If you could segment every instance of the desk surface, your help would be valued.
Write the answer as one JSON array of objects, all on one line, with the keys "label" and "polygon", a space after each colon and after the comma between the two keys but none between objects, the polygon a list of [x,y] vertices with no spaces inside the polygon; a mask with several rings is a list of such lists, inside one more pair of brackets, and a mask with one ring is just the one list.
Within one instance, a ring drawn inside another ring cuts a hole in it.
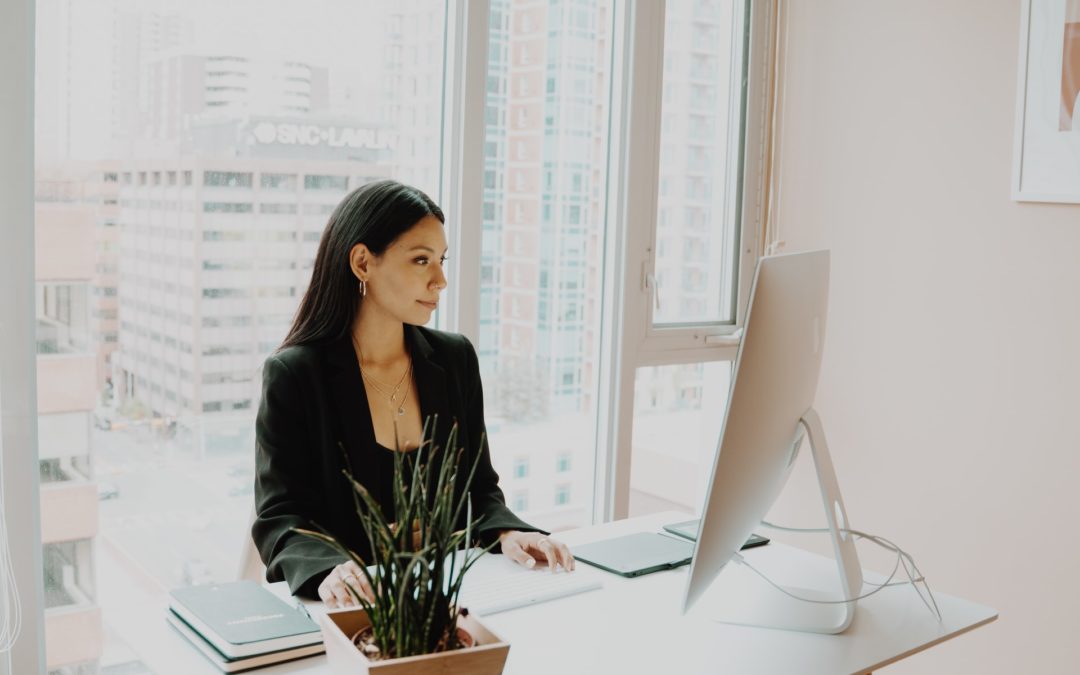
[{"label": "desk surface", "polygon": [[[688,567],[626,580],[579,563],[575,574],[596,574],[603,579],[604,589],[494,615],[484,622],[512,645],[505,672],[509,675],[612,672],[629,673],[677,672],[682,673],[860,673],[876,669],[995,620],[997,615],[994,609],[935,592],[944,620],[939,624],[909,586],[890,587],[860,602],[852,626],[842,635],[821,635],[721,624],[694,612],[684,616],[679,613]],[[778,581],[794,575],[800,586],[826,588],[835,583],[836,567],[832,560],[775,542],[743,553],[749,561]],[[169,666],[157,672],[218,673],[215,668],[166,625],[163,600],[157,629],[169,636],[151,641],[162,646],[156,655]],[[662,513],[558,534],[570,546],[638,531],[658,531],[661,525],[686,519],[684,514]],[[470,574],[485,575],[548,572],[524,570],[496,554],[480,560]],[[325,655],[256,671],[262,673],[318,673],[326,669]],[[763,584],[762,593],[774,591]]]}]

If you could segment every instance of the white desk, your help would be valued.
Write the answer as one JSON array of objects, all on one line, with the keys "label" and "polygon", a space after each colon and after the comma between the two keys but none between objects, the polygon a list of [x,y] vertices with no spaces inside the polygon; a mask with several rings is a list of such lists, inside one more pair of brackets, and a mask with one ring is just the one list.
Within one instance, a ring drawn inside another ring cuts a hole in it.
[{"label": "white desk", "polygon": [[[940,593],[935,593],[944,621],[939,624],[909,586],[890,587],[860,602],[853,625],[842,635],[818,635],[715,623],[692,612],[682,617],[679,610],[688,567],[627,580],[578,563],[579,573],[602,574],[604,589],[490,616],[484,622],[511,644],[505,672],[509,675],[537,675],[616,672],[621,673],[861,673],[877,669],[997,619],[996,610]],[[828,587],[837,574],[834,561],[775,542],[743,553],[749,561],[775,579],[797,579],[800,585]],[[572,545],[638,531],[658,531],[663,524],[686,519],[682,513],[664,513],[561,533],[558,537]],[[177,634],[172,634],[167,657],[177,669],[158,672],[208,673],[218,672]],[[257,671],[264,673],[317,673],[326,669],[325,655]],[[512,564],[500,556],[487,556],[473,568],[471,575],[498,574]],[[168,631],[161,608],[161,629]],[[776,591],[763,584],[762,593]],[[933,582],[933,570],[925,570]]]}]

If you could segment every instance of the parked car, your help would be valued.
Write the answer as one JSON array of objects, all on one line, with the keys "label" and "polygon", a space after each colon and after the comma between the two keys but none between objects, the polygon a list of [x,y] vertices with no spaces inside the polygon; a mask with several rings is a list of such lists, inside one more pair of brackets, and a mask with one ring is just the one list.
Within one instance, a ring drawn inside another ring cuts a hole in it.
[{"label": "parked car", "polygon": [[94,426],[99,429],[106,430],[111,430],[112,426],[112,419],[110,413],[103,411],[95,411],[93,416]]},{"label": "parked car", "polygon": [[106,481],[99,481],[97,484],[97,492],[99,501],[114,499],[119,497],[119,488],[113,483]]},{"label": "parked car", "polygon": [[94,411],[93,416],[93,422],[95,427],[102,430],[110,431],[123,429],[128,427],[131,424],[125,419],[118,417],[114,410],[106,409],[99,409]]}]

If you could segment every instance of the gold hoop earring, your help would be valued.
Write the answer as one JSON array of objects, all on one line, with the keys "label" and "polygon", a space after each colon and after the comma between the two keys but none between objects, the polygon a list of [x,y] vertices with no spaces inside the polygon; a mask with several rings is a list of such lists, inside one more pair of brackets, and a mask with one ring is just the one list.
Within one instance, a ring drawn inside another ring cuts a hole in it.
[{"label": "gold hoop earring", "polygon": [[361,297],[365,297],[367,292],[367,285],[365,281],[361,279],[359,282],[359,293]]}]

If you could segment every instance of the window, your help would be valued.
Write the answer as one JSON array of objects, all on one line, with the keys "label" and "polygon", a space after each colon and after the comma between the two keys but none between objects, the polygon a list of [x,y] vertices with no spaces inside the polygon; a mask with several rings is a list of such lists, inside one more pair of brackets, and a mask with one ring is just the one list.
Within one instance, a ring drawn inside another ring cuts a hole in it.
[{"label": "window", "polygon": [[297,214],[297,204],[269,204],[265,203],[260,205],[259,212],[265,214]]},{"label": "window", "polygon": [[87,353],[91,342],[91,335],[89,286],[86,282],[73,284],[63,283],[39,283],[36,288],[36,308],[37,320],[36,337],[38,354],[70,354]]},{"label": "window", "polygon": [[[393,0],[328,0],[333,27],[290,4],[259,7],[259,35],[235,37],[220,27],[248,22],[250,7],[180,3],[166,11],[144,3],[126,4],[118,21],[112,3],[40,3],[50,20],[38,22],[38,67],[64,106],[36,105],[40,135],[62,141],[38,144],[35,173],[37,265],[35,320],[44,515],[56,513],[65,523],[43,523],[42,532],[63,530],[75,540],[45,543],[45,588],[48,607],[85,608],[85,614],[45,640],[85,642],[98,653],[141,654],[150,651],[115,613],[160,602],[160,591],[189,583],[234,578],[238,537],[249,515],[251,494],[233,496],[230,466],[250,460],[263,361],[281,342],[303,293],[326,218],[351,184],[388,176],[418,186],[445,207],[441,189],[445,20],[443,4],[407,6]],[[176,473],[220,477],[200,482],[198,500],[176,500],[165,477]],[[125,564],[147,571],[147,584],[93,586],[94,578],[121,578]],[[42,672],[105,672],[115,663],[43,664]],[[413,64],[386,64],[379,56],[399,46],[412,54]],[[124,671],[170,673],[170,664],[132,663]],[[295,81],[300,53],[312,87]],[[423,18],[407,31],[388,28],[411,17]],[[71,228],[70,223],[116,223],[115,227]],[[390,87],[419,73],[418,87]],[[138,73],[138,62],[173,76]],[[85,626],[86,635],[72,635],[72,626]],[[333,110],[347,111],[344,117],[326,117]]]},{"label": "window", "polygon": [[248,172],[205,171],[204,176],[204,185],[210,187],[241,187],[250,188],[252,185],[252,173]]},{"label": "window", "polygon": [[702,505],[725,411],[731,372],[731,362],[719,362],[640,368],[636,370],[634,404],[634,431],[631,468],[630,512],[636,515],[656,511],[671,510],[697,512]]},{"label": "window", "polygon": [[[490,39],[507,41],[520,62],[526,56],[547,74],[531,83],[532,70],[521,71],[505,60],[489,59],[487,79],[513,85],[489,88],[486,105],[490,112],[484,142],[511,149],[509,154],[485,156],[485,207],[509,214],[507,221],[484,220],[481,248],[494,251],[493,270],[481,278],[480,296],[498,299],[481,304],[480,324],[493,326],[480,363],[485,374],[485,400],[488,417],[503,420],[497,430],[489,430],[496,462],[505,462],[497,452],[502,446],[523,450],[548,469],[527,474],[533,492],[550,494],[551,456],[591,442],[596,433],[598,342],[580,339],[586,332],[599,333],[604,252],[598,245],[609,229],[603,188],[590,195],[556,177],[590,173],[602,187],[607,185],[608,112],[611,104],[611,63],[609,50],[596,50],[596,45],[611,41],[613,5],[609,0],[587,0],[573,5],[590,18],[589,28],[580,34],[566,2],[554,2],[549,10],[547,31],[531,33],[527,52],[525,33],[534,30],[529,9],[509,12],[519,31],[508,38],[495,31]],[[542,511],[522,514],[549,530],[588,523],[592,515],[588,492],[581,492],[557,514]],[[557,109],[573,102],[594,111],[593,116],[556,122],[545,115],[545,105]],[[583,89],[575,92],[562,81],[569,75],[561,65],[571,60],[592,75]],[[550,286],[548,280],[563,280],[563,269],[592,264],[594,272],[578,284]],[[567,337],[551,329],[549,317],[569,312],[582,321]],[[567,463],[564,474],[589,485],[594,480],[590,461],[572,469]],[[583,229],[592,245],[570,250],[559,243]],[[567,359],[584,365],[567,369],[560,364]],[[525,479],[517,472],[523,463],[519,459],[511,475]],[[529,507],[542,510],[550,505],[533,502]],[[557,203],[560,217],[552,217],[553,203]],[[496,186],[495,176],[510,178]]]},{"label": "window", "polygon": [[260,185],[262,189],[289,191],[295,191],[297,186],[297,176],[294,174],[263,173],[260,177]]},{"label": "window", "polygon": [[[231,466],[250,460],[262,362],[288,329],[328,216],[348,189],[385,176],[425,189],[447,212],[447,233],[457,270],[436,321],[473,338],[479,350],[492,457],[512,506],[526,519],[551,531],[693,498],[665,491],[662,482],[701,464],[665,450],[657,431],[673,419],[707,439],[735,345],[692,342],[735,332],[755,252],[741,253],[742,223],[734,211],[744,189],[737,179],[760,169],[739,164],[738,147],[762,147],[761,110],[743,116],[742,105],[761,105],[766,96],[738,90],[767,80],[740,62],[747,9],[772,5],[738,0],[666,4],[669,17],[654,3],[563,0],[524,5],[503,0],[484,4],[490,13],[487,71],[442,75],[449,67],[481,68],[455,31],[477,20],[478,4],[329,0],[327,12],[305,13],[271,4],[261,10],[258,46],[219,29],[246,21],[243,5],[178,3],[164,16],[150,4],[126,3],[124,21],[103,20],[99,3],[54,3],[38,26],[39,66],[53,69],[65,106],[36,106],[40,134],[84,151],[77,162],[46,143],[37,145],[36,192],[38,389],[41,435],[43,500],[81,482],[94,503],[70,540],[47,542],[47,594],[83,595],[95,622],[86,635],[109,634],[109,651],[132,652],[130,622],[110,619],[118,606],[160,606],[162,588],[234,576],[235,535],[247,522],[251,495],[230,494],[230,479],[204,481],[198,500],[181,506],[154,482],[171,475],[229,476]],[[138,76],[126,68],[77,68],[133,52],[131,26],[161,26],[137,39],[140,63],[179,69],[190,56],[204,57],[209,70],[189,93],[171,78]],[[118,578],[118,556],[149,572],[152,583],[131,586],[122,602],[92,584],[95,572]],[[659,133],[658,173],[648,181],[620,164],[625,142],[648,149]],[[634,108],[642,97],[625,96],[631,83],[662,103],[664,125]],[[308,55],[312,87],[301,92],[287,77],[298,54]],[[626,275],[620,264],[651,273],[648,292],[631,283],[618,297],[611,292]],[[86,222],[117,225],[68,230],[60,207],[85,209]],[[666,20],[702,28],[681,40],[657,40]],[[621,401],[612,372],[635,373],[634,401]],[[646,66],[633,74],[611,47],[625,43]],[[485,82],[486,97],[467,97],[451,89],[464,81]],[[101,112],[98,133],[75,118],[87,108]],[[633,433],[612,419],[628,419],[635,409],[646,419]],[[609,467],[630,462],[630,478],[609,479]],[[699,348],[702,362],[682,365],[687,347]],[[527,40],[528,69],[515,61]],[[460,161],[471,147],[483,164]],[[94,673],[102,663],[71,665]]]},{"label": "window", "polygon": [[345,191],[349,180],[344,176],[320,175],[306,175],[304,178],[304,190],[328,190]]},{"label": "window", "polygon": [[571,491],[570,486],[564,484],[556,487],[555,491],[554,504],[557,506],[564,506],[570,504],[571,498]]},{"label": "window", "polygon": [[43,549],[44,572],[46,593],[45,598],[46,609],[74,606],[85,606],[93,603],[96,595],[93,566],[91,560],[91,539],[45,543]]},{"label": "window", "polygon": [[514,461],[513,470],[513,477],[520,479],[527,478],[529,473],[529,460],[524,458],[519,458]]},{"label": "window", "polygon": [[251,213],[254,206],[250,203],[209,202],[204,202],[203,207],[204,213]]},{"label": "window", "polygon": [[[683,276],[681,283],[656,284],[661,301],[652,314],[655,326],[705,322],[734,324],[737,263],[737,218],[736,207],[738,155],[728,150],[737,148],[741,118],[730,114],[741,92],[730,64],[738,64],[742,43],[739,37],[738,3],[728,1],[719,14],[696,2],[690,9],[671,3],[667,5],[666,29],[677,34],[713,35],[714,40],[665,40],[663,77],[665,84],[662,104],[664,124],[660,133],[661,156],[659,181],[664,188],[659,194],[656,240],[671,239],[676,245],[658,250],[655,270],[682,270],[691,261],[706,263],[690,278]],[[691,83],[691,105],[686,105],[676,94],[675,84]],[[684,210],[688,217],[681,221],[659,216]],[[671,190],[671,185],[685,185],[685,191]],[[700,298],[702,302],[684,302],[690,298]]]}]

